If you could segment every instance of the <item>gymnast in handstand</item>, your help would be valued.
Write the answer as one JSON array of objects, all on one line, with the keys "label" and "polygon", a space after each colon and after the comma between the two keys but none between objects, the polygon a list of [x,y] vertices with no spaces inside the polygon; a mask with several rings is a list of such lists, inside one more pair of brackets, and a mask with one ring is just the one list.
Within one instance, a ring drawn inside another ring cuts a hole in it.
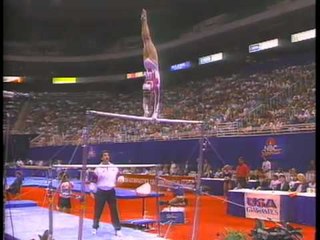
[{"label": "gymnast in handstand", "polygon": [[142,26],[141,35],[143,43],[143,54],[144,66],[146,71],[145,76],[145,80],[143,86],[143,104],[144,116],[147,117],[158,118],[159,113],[160,109],[160,78],[159,69],[158,56],[157,51],[150,36],[150,32],[147,20],[147,13],[145,9],[142,9],[141,18],[141,22]]}]

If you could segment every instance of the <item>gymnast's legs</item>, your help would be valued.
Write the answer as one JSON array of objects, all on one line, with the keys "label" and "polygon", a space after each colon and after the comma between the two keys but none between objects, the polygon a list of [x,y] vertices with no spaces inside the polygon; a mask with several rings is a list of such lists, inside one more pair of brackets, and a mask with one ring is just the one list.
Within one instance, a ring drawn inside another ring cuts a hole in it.
[{"label": "gymnast's legs", "polygon": [[148,58],[152,60],[156,63],[158,63],[158,57],[156,48],[152,41],[148,24],[147,19],[147,13],[145,9],[143,9],[141,15],[142,30],[141,34],[144,47],[143,48],[143,57],[144,61],[147,57]]},{"label": "gymnast's legs", "polygon": [[154,112],[154,95],[153,91],[145,89],[143,89],[143,103],[144,117],[151,117],[153,112]]}]

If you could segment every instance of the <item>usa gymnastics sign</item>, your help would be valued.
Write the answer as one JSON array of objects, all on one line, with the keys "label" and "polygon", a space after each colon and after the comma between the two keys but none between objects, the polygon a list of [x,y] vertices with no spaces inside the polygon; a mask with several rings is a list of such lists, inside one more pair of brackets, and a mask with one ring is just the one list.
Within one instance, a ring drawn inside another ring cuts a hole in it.
[{"label": "usa gymnastics sign", "polygon": [[245,192],[245,210],[246,218],[262,219],[276,221],[280,221],[280,195],[267,194],[251,193],[247,192],[246,194]]}]

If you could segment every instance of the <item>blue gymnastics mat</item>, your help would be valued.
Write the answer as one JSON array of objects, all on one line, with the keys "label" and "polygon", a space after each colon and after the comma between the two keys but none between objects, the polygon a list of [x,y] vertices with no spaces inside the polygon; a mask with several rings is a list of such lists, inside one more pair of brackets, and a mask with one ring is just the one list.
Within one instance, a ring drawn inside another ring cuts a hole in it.
[{"label": "blue gymnastics mat", "polygon": [[13,208],[28,207],[37,206],[38,204],[36,202],[28,200],[10,200],[12,201],[7,201],[5,204],[5,208]]},{"label": "blue gymnastics mat", "polygon": [[[9,236],[13,239],[26,240],[39,239],[38,234],[42,235],[44,231],[49,228],[49,216],[48,209],[37,206],[31,206],[33,207],[5,209],[5,235]],[[118,237],[114,236],[114,229],[112,225],[108,223],[101,222],[98,231],[96,235],[92,235],[91,231],[92,229],[92,219],[84,218],[82,240],[111,240],[115,239],[132,240],[165,240],[157,236],[157,234],[150,233],[135,229],[124,227],[121,230],[124,236],[125,237]],[[79,217],[71,214],[54,211],[53,214],[53,239],[58,240],[73,240],[78,239]]]},{"label": "blue gymnastics mat", "polygon": [[[153,198],[158,196],[162,196],[163,194],[152,192],[150,194],[143,196],[139,195],[132,189],[126,189],[116,188],[116,194],[117,198],[122,199],[132,199],[149,198]],[[22,187],[33,187],[48,188],[49,184],[49,179],[40,177],[25,177],[23,182]],[[81,192],[81,181],[79,180],[74,180],[70,181],[72,182],[74,186],[73,191],[76,192]],[[52,179],[52,186],[55,190],[58,187],[61,182],[56,179]],[[7,177],[7,185],[9,185],[13,182],[15,178],[13,177]],[[87,185],[85,187],[85,192],[88,193],[90,192]]]}]

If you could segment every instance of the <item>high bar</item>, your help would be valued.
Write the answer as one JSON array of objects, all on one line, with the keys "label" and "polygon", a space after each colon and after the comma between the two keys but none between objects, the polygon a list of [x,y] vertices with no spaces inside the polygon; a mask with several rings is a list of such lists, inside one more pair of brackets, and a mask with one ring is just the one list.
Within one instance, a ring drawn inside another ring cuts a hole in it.
[{"label": "high bar", "polygon": [[151,121],[163,123],[184,123],[201,124],[204,122],[202,121],[188,120],[176,119],[172,119],[156,118],[146,117],[133,115],[119,114],[114,113],[97,111],[91,110],[87,110],[87,113],[90,114],[94,114],[104,116],[119,118],[132,120],[145,121]]},{"label": "high bar", "polygon": [[[121,168],[125,168],[129,167],[134,168],[132,167],[141,168],[154,167],[161,166],[158,164],[112,164],[108,165],[104,164],[87,164],[86,167],[89,168],[110,168],[114,167]],[[56,168],[81,168],[84,166],[81,164],[74,164],[70,165],[66,164],[54,164],[53,167]]]},{"label": "high bar", "polygon": [[13,166],[10,168],[16,168],[17,172],[19,169],[30,169],[43,170],[47,170],[52,168],[49,166],[45,166],[29,165],[24,165],[22,166]]}]

